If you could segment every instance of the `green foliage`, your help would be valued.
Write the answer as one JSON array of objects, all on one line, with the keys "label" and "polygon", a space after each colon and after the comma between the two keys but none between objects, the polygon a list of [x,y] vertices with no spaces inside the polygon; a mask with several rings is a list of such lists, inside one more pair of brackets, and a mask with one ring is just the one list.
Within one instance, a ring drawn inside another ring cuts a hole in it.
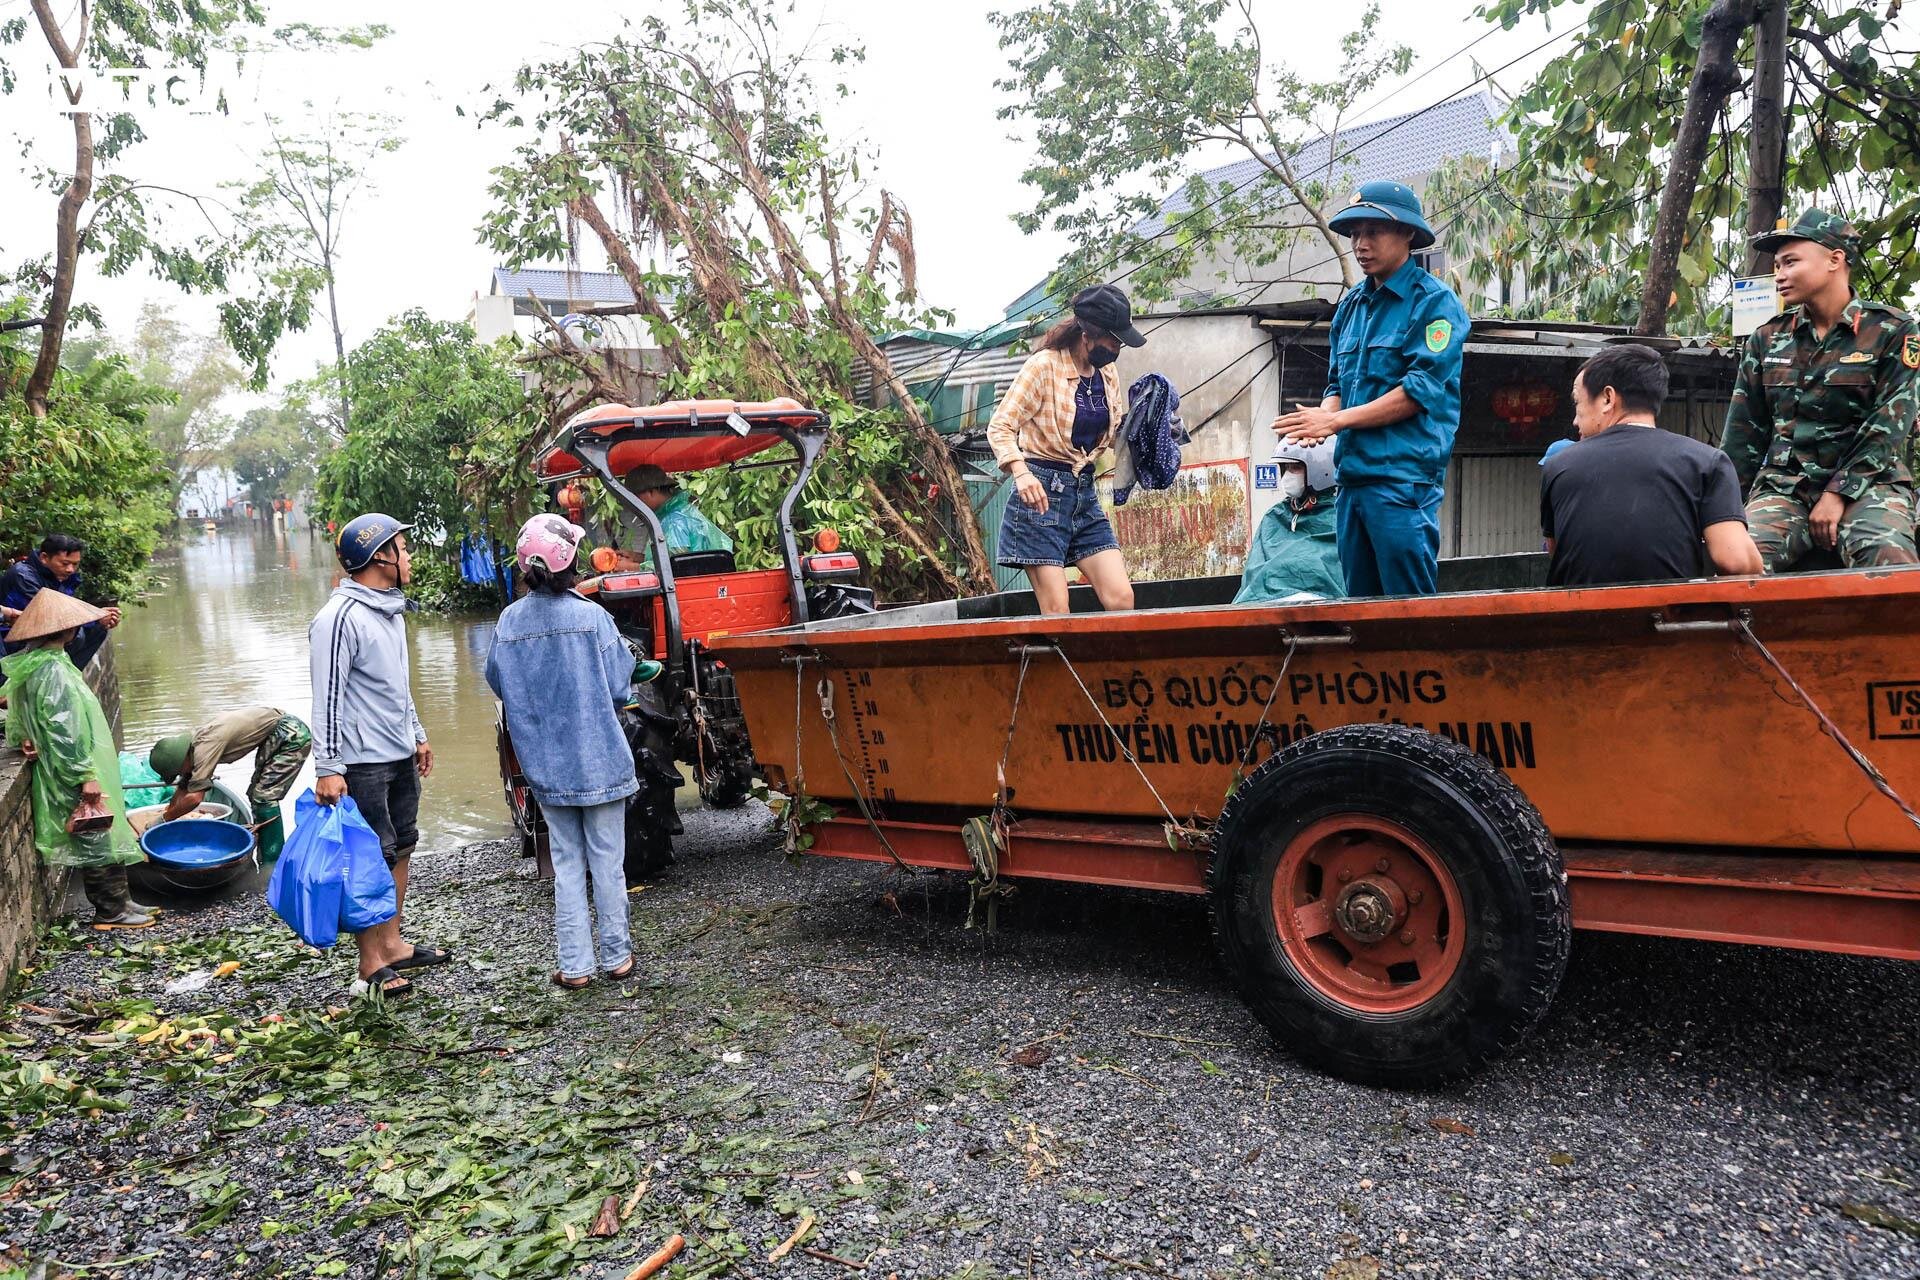
[{"label": "green foliage", "polygon": [[[221,332],[256,388],[266,384],[271,352],[282,336],[305,328],[322,276],[297,255],[305,230],[282,218],[249,217],[204,193],[189,192],[130,170],[131,153],[169,109],[154,85],[127,97],[84,101],[91,130],[92,191],[82,210],[76,253],[95,257],[102,273],[114,277],[141,267],[191,293],[218,297]],[[78,8],[90,24],[83,30],[73,24],[73,10],[58,5],[63,37],[74,45],[80,65],[98,69],[167,66],[204,79],[262,46],[364,48],[388,32],[383,26],[330,29],[302,23],[279,29],[271,41],[250,38],[266,24],[265,7],[251,0],[138,3],[115,0]],[[0,23],[0,97],[21,87],[20,66],[52,61],[37,21],[18,16]],[[75,168],[73,147],[55,151],[49,163],[38,162],[32,132],[18,135],[30,171],[46,191],[48,221]],[[51,280],[39,271],[23,270],[17,279]],[[229,106],[222,96],[215,104],[223,114]],[[76,318],[85,318],[88,308],[76,306]]]},{"label": "green foliage", "polygon": [[[1573,180],[1545,180],[1526,167],[1494,173],[1484,157],[1466,156],[1447,163],[1427,180],[1426,201],[1449,247],[1449,279],[1475,316],[1628,325],[1638,317],[1644,272],[1633,265],[1635,248],[1649,240],[1657,208],[1658,174],[1651,199],[1625,192],[1618,202],[1632,208],[1632,216],[1616,230],[1604,232],[1569,209]],[[1708,333],[1724,326],[1722,289],[1689,289],[1669,317],[1669,329],[1682,333]],[[1710,251],[1716,246],[1709,238],[1701,242]]]},{"label": "green foliage", "polygon": [[[251,228],[290,228],[280,236],[295,272],[303,272],[324,287],[337,356],[344,361],[344,334],[338,310],[336,273],[348,201],[365,183],[370,164],[377,156],[398,150],[402,142],[392,131],[397,121],[384,114],[313,112],[312,102],[305,104],[315,122],[303,132],[288,131],[283,121],[268,117],[274,145],[262,175],[252,183],[236,184],[240,219]],[[368,44],[386,34],[385,27],[334,36],[342,44]],[[281,32],[310,40],[320,30],[300,23]],[[339,430],[346,431],[350,406],[343,399],[338,410]]]},{"label": "green foliage", "polygon": [[[1572,42],[1514,102],[1512,118],[1520,146],[1519,186],[1558,182],[1564,189],[1565,221],[1534,220],[1522,227],[1514,251],[1523,257],[1554,253],[1557,241],[1572,238],[1604,250],[1611,269],[1639,278],[1646,267],[1651,206],[1656,205],[1710,0],[1607,0],[1584,5]],[[1920,67],[1897,43],[1890,10],[1840,0],[1790,0],[1787,47],[1788,136],[1783,175],[1788,211],[1813,203],[1851,215],[1863,232],[1867,256],[1855,284],[1866,295],[1897,301],[1910,297],[1920,280]],[[1750,95],[1737,89],[1717,125],[1690,212],[1678,283],[1679,307],[1702,314],[1715,304],[1726,273],[1742,267]],[[1505,27],[1583,0],[1492,0],[1480,12]],[[1749,31],[1736,61],[1751,66],[1753,34]]]},{"label": "green foliage", "polygon": [[176,496],[197,471],[214,463],[229,438],[234,424],[220,408],[227,394],[241,385],[242,375],[221,335],[196,333],[176,319],[169,308],[149,300],[142,309],[129,352],[141,377],[172,392],[168,401],[147,411],[147,430],[172,479],[172,490]]},{"label": "green foliage", "polygon": [[[1195,272],[1219,255],[1257,266],[1271,264],[1304,239],[1313,245],[1315,265],[1337,264],[1343,278],[1353,278],[1345,243],[1321,224],[1321,215],[1346,187],[1342,171],[1297,171],[1291,158],[1302,143],[1326,135],[1339,156],[1339,132],[1359,101],[1384,77],[1400,74],[1410,65],[1411,51],[1382,37],[1377,6],[1370,6],[1342,42],[1340,63],[1328,80],[1312,81],[1282,65],[1267,66],[1260,34],[1242,6],[1229,21],[1227,0],[1041,0],[1024,10],[992,15],[1013,73],[997,85],[1015,99],[1000,117],[1029,123],[1037,155],[1022,177],[1038,194],[1033,208],[1016,219],[1029,234],[1047,228],[1068,236],[1072,249],[1052,278],[1056,295],[1111,276],[1121,262],[1131,266],[1127,289],[1143,301],[1160,301],[1216,282],[1194,280]],[[1223,146],[1261,166],[1252,179],[1215,186],[1193,173],[1197,149]],[[1167,193],[1184,190],[1191,210],[1163,221],[1156,214]]]},{"label": "green foliage", "polygon": [[[866,487],[875,485],[913,533],[935,548],[951,545],[912,474],[952,466],[931,430],[855,403],[855,356],[871,357],[869,334],[950,320],[917,300],[910,223],[889,194],[870,187],[871,157],[837,142],[824,127],[822,98],[847,96],[837,70],[862,59],[862,51],[845,45],[795,54],[781,47],[781,25],[795,7],[775,0],[687,0],[677,23],[653,16],[629,24],[611,39],[552,61],[525,66],[482,117],[536,136],[493,172],[492,205],[480,228],[482,240],[513,265],[574,258],[583,224],[621,256],[654,245],[654,261],[633,260],[629,280],[668,366],[659,395],[755,400],[790,395],[831,415],[835,440],[797,515],[803,527],[831,524],[910,594],[949,590],[953,577],[914,548]],[[743,564],[767,564],[777,550],[773,527],[786,475],[770,470],[688,477],[702,510],[739,539]],[[555,426],[586,405],[623,396],[604,379],[586,385],[583,353],[553,344],[539,366]]]},{"label": "green foliage", "polygon": [[313,416],[292,405],[275,408],[257,408],[246,413],[224,451],[225,464],[245,489],[248,499],[261,508],[276,497],[291,497],[311,488],[317,477],[317,465],[330,445],[323,425]]},{"label": "green foliage", "polygon": [[432,613],[451,614],[497,611],[503,605],[496,586],[478,586],[468,582],[462,577],[458,563],[450,554],[457,546],[446,548],[415,543],[412,561],[412,580],[406,592],[422,609]]},{"label": "green foliage", "polygon": [[[71,532],[90,547],[83,568],[91,597],[131,599],[144,583],[146,563],[171,515],[166,476],[143,425],[149,409],[167,403],[171,393],[134,375],[121,355],[90,355],[81,369],[62,368],[55,382],[46,418],[34,418],[19,391],[33,362],[33,350],[16,335],[0,335],[0,553],[16,554],[36,545],[48,532]],[[0,305],[0,317],[20,314],[25,308],[17,302]]]},{"label": "green foliage", "polygon": [[505,351],[479,346],[468,325],[437,321],[416,309],[403,314],[349,354],[345,388],[354,408],[353,425],[345,439],[320,465],[317,506],[326,518],[342,522],[367,511],[382,511],[419,526],[423,541],[453,540],[477,525],[480,512],[463,492],[461,468],[470,449],[481,443],[492,455],[508,440],[523,441],[536,436],[540,422]]}]

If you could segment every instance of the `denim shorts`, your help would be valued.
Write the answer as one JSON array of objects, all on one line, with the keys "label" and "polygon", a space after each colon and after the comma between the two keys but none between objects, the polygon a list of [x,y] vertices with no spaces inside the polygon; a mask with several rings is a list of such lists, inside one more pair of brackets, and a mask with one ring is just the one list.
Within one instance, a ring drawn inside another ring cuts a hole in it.
[{"label": "denim shorts", "polygon": [[348,792],[364,818],[380,839],[383,855],[389,867],[411,855],[418,842],[417,822],[421,795],[420,782],[414,758],[378,764],[348,764],[344,769]]},{"label": "denim shorts", "polygon": [[1045,485],[1048,507],[1044,513],[1035,511],[1015,494],[1005,505],[1000,532],[998,563],[1007,567],[1076,564],[1100,552],[1117,549],[1118,544],[1107,516],[1101,506],[1090,466],[1077,474],[1065,467],[1030,461],[1031,473]]}]

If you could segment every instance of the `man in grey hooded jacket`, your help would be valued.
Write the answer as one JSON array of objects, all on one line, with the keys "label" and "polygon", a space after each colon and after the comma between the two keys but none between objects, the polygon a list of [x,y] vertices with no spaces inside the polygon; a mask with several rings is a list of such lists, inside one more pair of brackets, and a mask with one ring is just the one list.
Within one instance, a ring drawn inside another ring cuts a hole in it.
[{"label": "man in grey hooded jacket", "polygon": [[410,606],[401,589],[410,582],[409,526],[380,513],[358,516],[341,530],[336,549],[347,574],[315,618],[309,629],[316,801],[327,806],[348,795],[378,836],[395,881],[399,910],[392,920],[357,934],[359,972],[356,993],[378,990],[389,998],[404,995],[412,987],[403,970],[446,962],[450,957],[445,950],[405,941],[402,930],[410,858],[417,843],[420,781],[431,772],[432,753],[411,696],[405,615]]}]

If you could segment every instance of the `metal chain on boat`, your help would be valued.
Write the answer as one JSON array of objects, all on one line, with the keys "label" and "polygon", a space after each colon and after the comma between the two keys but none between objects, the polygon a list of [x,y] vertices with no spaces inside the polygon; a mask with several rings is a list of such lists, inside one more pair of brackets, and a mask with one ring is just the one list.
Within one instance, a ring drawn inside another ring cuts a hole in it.
[{"label": "metal chain on boat", "polygon": [[821,676],[817,686],[821,715],[827,725],[836,759],[851,791],[856,804],[873,833],[889,856],[900,870],[911,873],[916,871],[904,861],[894,848],[876,818],[868,798],[854,777],[844,755],[838,735],[837,716],[833,706],[834,685],[831,676]]},{"label": "metal chain on boat", "polygon": [[1133,768],[1166,817],[1166,828],[1170,847],[1204,846],[1210,838],[1207,832],[1177,819],[1150,780],[1123,736],[1115,730],[1100,704],[1063,650],[1056,644],[1045,644],[1037,647],[1049,650],[1059,657],[1125,759]]},{"label": "metal chain on boat", "polygon": [[1911,824],[1920,830],[1920,816],[1894,789],[1881,772],[1846,736],[1755,634],[1743,616],[1732,624],[1733,631],[1757,652],[1787,684],[1819,722],[1824,732],[1843,748],[1876,789],[1896,805]]},{"label": "metal chain on boat", "polygon": [[1263,706],[1260,718],[1236,766],[1228,791],[1229,797],[1236,792],[1254,755],[1262,733],[1267,728],[1271,706],[1286,675],[1298,646],[1298,637],[1289,635],[1287,649],[1267,700]]}]

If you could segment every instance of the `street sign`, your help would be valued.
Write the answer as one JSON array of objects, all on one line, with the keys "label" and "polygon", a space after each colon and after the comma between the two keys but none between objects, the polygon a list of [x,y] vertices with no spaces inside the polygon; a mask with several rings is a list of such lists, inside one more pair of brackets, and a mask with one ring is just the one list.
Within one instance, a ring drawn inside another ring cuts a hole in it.
[{"label": "street sign", "polygon": [[1731,308],[1731,335],[1736,338],[1743,338],[1751,334],[1763,323],[1779,312],[1780,307],[1771,274],[1763,276],[1734,278]]},{"label": "street sign", "polygon": [[1276,463],[1255,464],[1254,471],[1254,481],[1256,490],[1277,489],[1279,468]]}]

